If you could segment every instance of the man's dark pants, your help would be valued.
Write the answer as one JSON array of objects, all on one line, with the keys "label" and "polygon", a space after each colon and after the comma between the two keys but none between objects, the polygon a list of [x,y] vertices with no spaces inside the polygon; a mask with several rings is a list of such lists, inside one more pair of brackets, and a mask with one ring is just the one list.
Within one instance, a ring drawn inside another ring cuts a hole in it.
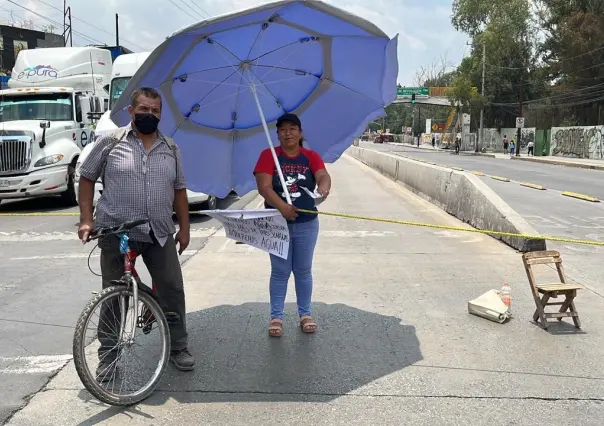
[{"label": "man's dark pants", "polygon": [[[129,241],[131,249],[140,254],[150,274],[160,305],[165,313],[173,313],[178,315],[167,315],[171,338],[171,351],[180,350],[187,348],[188,338],[186,327],[186,312],[182,273],[174,238],[170,235],[162,248],[154,237],[152,243]],[[118,298],[113,298],[111,302],[104,303],[101,309],[98,331],[98,337],[101,345],[98,352],[100,361],[112,363],[119,355],[116,346],[119,335],[120,310]],[[119,250],[119,236],[111,235],[102,239],[99,243],[101,251],[101,271],[103,278],[103,288],[111,287],[111,281],[120,279],[124,272],[124,259]]]}]

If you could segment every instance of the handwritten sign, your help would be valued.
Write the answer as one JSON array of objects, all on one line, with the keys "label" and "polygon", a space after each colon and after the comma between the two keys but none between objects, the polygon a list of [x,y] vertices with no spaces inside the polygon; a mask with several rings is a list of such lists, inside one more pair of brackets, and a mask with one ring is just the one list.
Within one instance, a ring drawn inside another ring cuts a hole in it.
[{"label": "handwritten sign", "polygon": [[204,211],[204,213],[220,221],[223,225],[228,238],[244,243],[257,248],[284,259],[287,259],[289,248],[289,232],[286,220],[279,211],[271,209],[260,209],[256,210],[214,210]]}]

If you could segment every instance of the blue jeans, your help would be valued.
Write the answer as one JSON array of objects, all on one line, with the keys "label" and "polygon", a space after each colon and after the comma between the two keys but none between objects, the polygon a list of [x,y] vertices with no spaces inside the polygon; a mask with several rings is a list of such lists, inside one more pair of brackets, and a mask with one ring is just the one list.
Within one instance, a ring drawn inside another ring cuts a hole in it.
[{"label": "blue jeans", "polygon": [[270,255],[271,263],[271,272],[269,289],[270,293],[271,319],[277,318],[283,320],[288,281],[292,272],[294,274],[298,313],[300,317],[311,314],[311,301],[313,285],[312,270],[312,263],[319,230],[319,219],[314,219],[306,222],[296,223],[288,223],[290,238],[289,250],[287,259],[283,259],[274,255]]}]

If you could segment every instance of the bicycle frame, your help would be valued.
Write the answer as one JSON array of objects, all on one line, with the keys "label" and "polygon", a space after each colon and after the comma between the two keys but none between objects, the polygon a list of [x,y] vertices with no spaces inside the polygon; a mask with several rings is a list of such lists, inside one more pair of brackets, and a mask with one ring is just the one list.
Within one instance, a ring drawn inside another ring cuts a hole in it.
[{"label": "bicycle frame", "polygon": [[[128,243],[129,238],[127,233],[123,233],[119,235],[120,237],[120,251],[124,258],[124,274],[120,280],[120,283],[128,286],[132,283],[133,301],[134,306],[138,306],[138,299],[139,285],[143,284],[135,267],[136,259],[140,254],[131,249]],[[122,300],[120,304],[121,314],[121,324],[125,324],[125,317],[126,313],[125,302]],[[133,330],[132,335],[132,341],[134,338],[137,322],[138,315],[132,319],[134,323],[132,326]],[[121,327],[120,334],[120,339],[123,339],[123,335],[125,327]],[[155,285],[152,283],[151,291],[155,294]]]}]

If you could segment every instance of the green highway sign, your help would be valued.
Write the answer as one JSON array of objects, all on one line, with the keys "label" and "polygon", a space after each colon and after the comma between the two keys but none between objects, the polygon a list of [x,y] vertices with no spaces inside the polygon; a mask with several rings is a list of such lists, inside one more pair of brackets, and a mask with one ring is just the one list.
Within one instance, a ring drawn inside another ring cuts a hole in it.
[{"label": "green highway sign", "polygon": [[425,87],[398,87],[397,90],[397,96],[408,97],[412,96],[414,94],[417,96],[429,96],[429,89]]}]

